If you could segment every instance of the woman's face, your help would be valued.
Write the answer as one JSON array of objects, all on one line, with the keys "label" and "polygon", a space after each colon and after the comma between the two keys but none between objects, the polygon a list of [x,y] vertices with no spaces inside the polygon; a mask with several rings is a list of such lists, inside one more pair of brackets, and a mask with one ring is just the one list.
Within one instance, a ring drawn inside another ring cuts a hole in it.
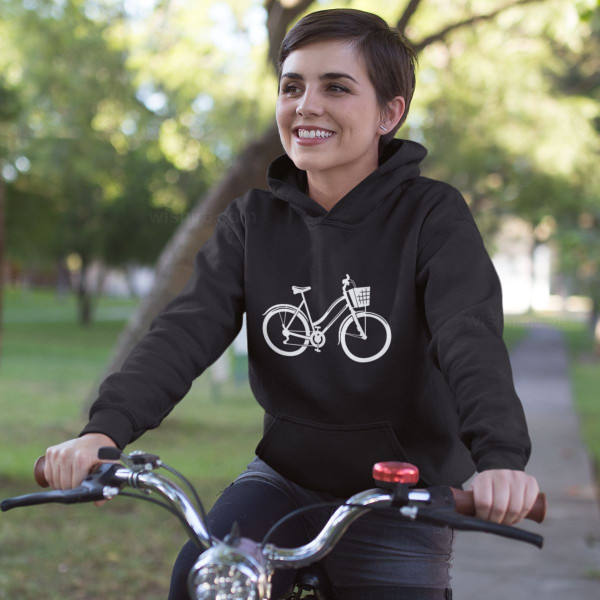
[{"label": "woman's face", "polygon": [[312,43],[290,53],[283,65],[276,111],[276,118],[282,144],[287,154],[298,168],[313,174],[342,176],[346,173],[369,173],[377,167],[379,138],[385,132],[379,128],[382,121],[375,90],[370,81],[362,61],[347,41],[325,41]]}]

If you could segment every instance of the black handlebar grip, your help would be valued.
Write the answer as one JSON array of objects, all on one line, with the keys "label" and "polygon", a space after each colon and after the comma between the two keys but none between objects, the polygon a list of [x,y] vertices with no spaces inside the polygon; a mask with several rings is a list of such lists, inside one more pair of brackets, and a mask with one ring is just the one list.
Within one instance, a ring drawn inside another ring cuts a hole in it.
[{"label": "black handlebar grip", "polygon": [[45,477],[44,472],[46,457],[44,455],[39,457],[36,461],[34,465],[34,478],[36,482],[39,486],[44,488],[49,487],[49,484]]},{"label": "black handlebar grip", "polygon": [[[451,488],[451,491],[454,498],[456,512],[468,516],[475,516],[475,508],[472,490],[462,490]],[[545,493],[539,493],[533,506],[525,518],[540,523],[545,519],[547,508],[547,501]]]},{"label": "black handlebar grip", "polygon": [[0,505],[1,511],[6,511],[18,507],[23,507],[51,503],[55,503],[70,504],[104,499],[102,487],[93,488],[81,486],[76,488],[65,490],[54,490],[47,492],[42,492],[35,494],[31,494],[3,500]]},{"label": "black handlebar grip", "polygon": [[121,450],[116,447],[109,446],[107,447],[103,447],[99,448],[97,457],[101,460],[112,460],[116,461],[120,460],[121,456]]}]

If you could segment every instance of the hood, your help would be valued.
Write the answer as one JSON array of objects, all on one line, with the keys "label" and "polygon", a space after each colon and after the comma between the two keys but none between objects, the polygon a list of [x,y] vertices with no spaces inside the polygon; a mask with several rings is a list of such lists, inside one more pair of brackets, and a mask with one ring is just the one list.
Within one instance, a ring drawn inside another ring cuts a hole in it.
[{"label": "hood", "polygon": [[427,151],[421,144],[410,140],[394,139],[385,147],[379,161],[379,167],[370,174],[336,203],[332,209],[328,211],[307,195],[307,172],[297,168],[287,154],[281,155],[272,162],[267,171],[267,183],[276,197],[287,202],[298,212],[305,216],[310,221],[324,221],[349,225],[358,224],[368,215],[395,189],[405,182],[417,178],[420,173],[419,163],[425,158]]}]

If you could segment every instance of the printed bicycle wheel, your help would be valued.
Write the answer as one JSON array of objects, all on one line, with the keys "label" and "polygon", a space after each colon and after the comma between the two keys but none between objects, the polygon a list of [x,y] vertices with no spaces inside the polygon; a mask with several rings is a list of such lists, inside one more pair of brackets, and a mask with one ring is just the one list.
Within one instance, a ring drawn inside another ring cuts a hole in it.
[{"label": "printed bicycle wheel", "polygon": [[367,338],[363,339],[352,315],[348,315],[340,327],[340,341],[346,355],[353,360],[361,363],[374,361],[382,356],[390,346],[391,340],[391,330],[386,320],[376,313],[356,311],[355,316]]},{"label": "printed bicycle wheel", "polygon": [[[276,352],[285,356],[293,356],[298,355],[304,351],[309,344],[309,337],[310,329],[308,321],[303,312],[297,310],[297,307],[289,306],[283,306],[268,312],[263,321],[263,334],[268,345]],[[305,336],[305,340],[298,336]]]}]

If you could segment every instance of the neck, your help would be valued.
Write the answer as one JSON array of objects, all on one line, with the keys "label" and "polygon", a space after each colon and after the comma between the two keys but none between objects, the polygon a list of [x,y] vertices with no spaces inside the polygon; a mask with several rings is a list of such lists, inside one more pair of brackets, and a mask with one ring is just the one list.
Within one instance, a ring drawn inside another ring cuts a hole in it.
[{"label": "neck", "polygon": [[342,198],[362,181],[378,167],[376,159],[374,164],[365,165],[365,168],[350,170],[346,169],[341,173],[313,172],[307,171],[308,192],[308,196],[328,211],[330,211]]}]

